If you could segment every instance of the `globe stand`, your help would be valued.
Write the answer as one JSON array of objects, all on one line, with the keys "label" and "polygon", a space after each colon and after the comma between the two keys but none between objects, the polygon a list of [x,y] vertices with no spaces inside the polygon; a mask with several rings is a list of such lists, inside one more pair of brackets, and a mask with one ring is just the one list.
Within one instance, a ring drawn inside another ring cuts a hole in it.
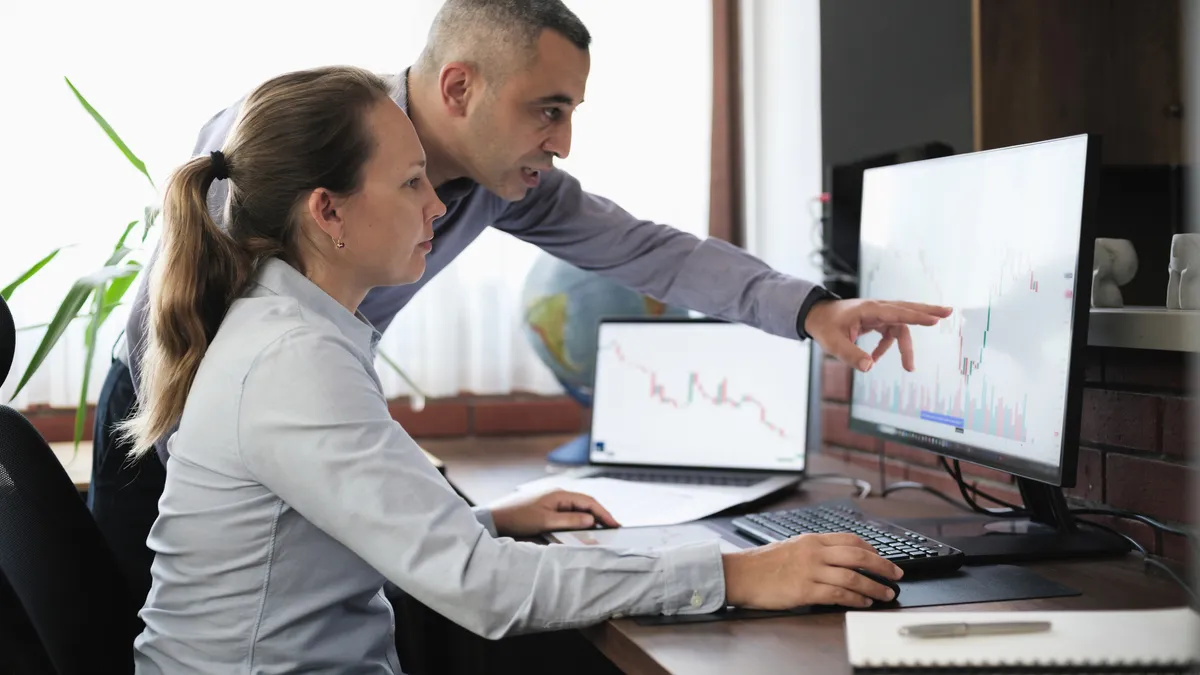
[{"label": "globe stand", "polygon": [[[586,432],[561,445],[547,455],[547,461],[553,464],[562,465],[582,465],[587,463],[589,457],[590,439],[590,434]],[[591,408],[592,403],[590,397],[579,391],[574,387],[563,382],[561,378],[556,378],[567,394],[582,407],[586,410]]]},{"label": "globe stand", "polygon": [[554,464],[565,465],[582,465],[588,462],[590,442],[588,434],[582,434],[560,446],[547,455],[547,461]]}]

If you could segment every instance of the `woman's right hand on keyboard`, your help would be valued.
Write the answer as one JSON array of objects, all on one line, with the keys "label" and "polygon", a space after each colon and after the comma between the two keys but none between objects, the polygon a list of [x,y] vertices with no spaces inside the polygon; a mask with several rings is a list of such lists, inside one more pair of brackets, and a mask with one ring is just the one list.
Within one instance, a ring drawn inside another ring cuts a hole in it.
[{"label": "woman's right hand on keyboard", "polygon": [[872,605],[872,600],[887,601],[892,599],[892,590],[855,570],[864,569],[894,580],[900,579],[903,573],[897,566],[879,556],[871,546],[854,534],[835,533],[831,534],[805,534],[783,541],[723,555],[727,603],[738,607],[764,609],[786,609],[810,605],[841,605],[851,607],[866,607]]}]

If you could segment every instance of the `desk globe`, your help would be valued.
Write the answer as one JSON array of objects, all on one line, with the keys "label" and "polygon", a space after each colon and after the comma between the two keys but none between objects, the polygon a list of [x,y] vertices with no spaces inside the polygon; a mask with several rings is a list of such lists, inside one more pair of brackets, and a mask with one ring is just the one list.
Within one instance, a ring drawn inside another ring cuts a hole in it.
[{"label": "desk globe", "polygon": [[[532,267],[525,281],[521,302],[523,331],[539,358],[549,369],[569,396],[585,408],[591,408],[599,323],[602,318],[631,318],[688,317],[688,310],[670,306],[621,285],[597,274],[582,270],[543,252]],[[560,464],[584,464],[588,457],[588,435],[584,433],[550,453],[548,460]]]}]

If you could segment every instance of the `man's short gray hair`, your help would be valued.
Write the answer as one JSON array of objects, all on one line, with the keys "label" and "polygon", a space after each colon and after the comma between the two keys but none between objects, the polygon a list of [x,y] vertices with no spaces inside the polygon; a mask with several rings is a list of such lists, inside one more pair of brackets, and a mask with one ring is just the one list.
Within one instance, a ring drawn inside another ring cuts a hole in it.
[{"label": "man's short gray hair", "polygon": [[553,30],[581,50],[587,50],[591,42],[591,35],[580,19],[560,0],[446,0],[433,21],[424,50],[418,60],[417,67],[427,73],[437,73],[446,62],[461,61],[468,63],[488,77],[505,76],[509,70],[524,65],[536,55],[537,41],[544,30]]}]

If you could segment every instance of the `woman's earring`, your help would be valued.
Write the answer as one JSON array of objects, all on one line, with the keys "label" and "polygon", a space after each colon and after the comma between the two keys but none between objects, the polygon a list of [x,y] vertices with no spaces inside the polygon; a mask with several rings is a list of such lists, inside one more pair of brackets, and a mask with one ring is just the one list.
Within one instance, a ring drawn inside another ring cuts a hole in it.
[{"label": "woman's earring", "polygon": [[341,249],[345,248],[344,247],[344,242],[340,239],[335,238],[334,241],[336,248]]}]

